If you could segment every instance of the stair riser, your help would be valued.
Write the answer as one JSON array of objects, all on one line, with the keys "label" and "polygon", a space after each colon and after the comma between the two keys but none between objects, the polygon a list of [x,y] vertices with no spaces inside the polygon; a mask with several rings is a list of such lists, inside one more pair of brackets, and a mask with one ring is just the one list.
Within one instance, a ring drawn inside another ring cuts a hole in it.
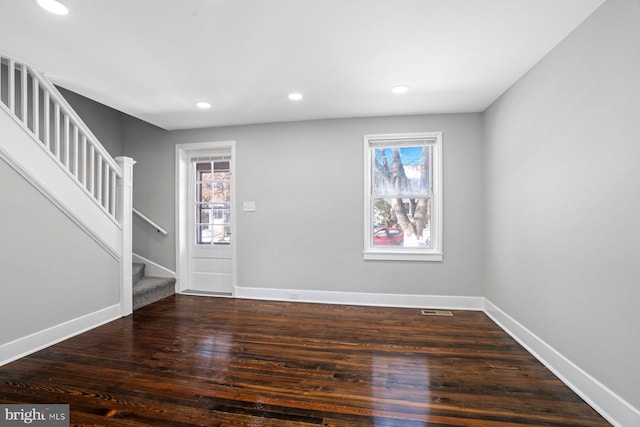
[{"label": "stair riser", "polygon": [[166,279],[163,283],[155,285],[154,287],[143,289],[134,289],[133,302],[133,309],[135,310],[158,301],[174,294],[175,292],[175,279]]},{"label": "stair riser", "polygon": [[167,278],[149,277],[145,275],[146,267],[144,263],[133,263],[132,268],[133,294],[133,310],[135,310],[160,300],[174,294],[176,278]]},{"label": "stair riser", "polygon": [[145,264],[139,263],[133,263],[132,270],[132,281],[134,288],[138,282],[144,277],[145,277],[145,272],[146,268]]}]

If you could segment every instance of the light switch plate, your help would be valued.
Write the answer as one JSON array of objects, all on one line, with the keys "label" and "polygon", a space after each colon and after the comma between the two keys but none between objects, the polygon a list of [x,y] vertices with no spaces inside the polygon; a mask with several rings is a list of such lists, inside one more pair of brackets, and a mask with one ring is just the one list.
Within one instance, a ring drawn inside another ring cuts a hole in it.
[{"label": "light switch plate", "polygon": [[254,212],[256,209],[256,205],[254,201],[250,201],[246,202],[243,202],[243,211],[248,212]]}]

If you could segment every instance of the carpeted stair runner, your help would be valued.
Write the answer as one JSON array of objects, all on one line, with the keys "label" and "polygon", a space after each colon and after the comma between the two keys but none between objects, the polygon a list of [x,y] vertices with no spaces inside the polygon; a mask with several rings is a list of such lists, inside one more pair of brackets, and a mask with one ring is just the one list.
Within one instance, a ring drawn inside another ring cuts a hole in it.
[{"label": "carpeted stair runner", "polygon": [[167,278],[149,277],[145,276],[145,264],[139,263],[133,263],[132,271],[133,291],[133,310],[140,308],[167,297],[175,293],[175,278]]}]

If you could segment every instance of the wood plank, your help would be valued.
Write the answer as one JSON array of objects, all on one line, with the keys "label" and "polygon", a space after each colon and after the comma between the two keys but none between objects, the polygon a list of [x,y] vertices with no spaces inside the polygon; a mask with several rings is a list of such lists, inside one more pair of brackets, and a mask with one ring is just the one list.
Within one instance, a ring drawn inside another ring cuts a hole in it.
[{"label": "wood plank", "polygon": [[451,426],[601,426],[610,425],[482,312],[455,311],[452,317],[421,316],[418,309],[384,308],[260,301],[175,295],[138,310],[131,316],[109,323],[0,368],[0,403],[70,403],[72,424],[121,426],[164,425],[253,426]]}]

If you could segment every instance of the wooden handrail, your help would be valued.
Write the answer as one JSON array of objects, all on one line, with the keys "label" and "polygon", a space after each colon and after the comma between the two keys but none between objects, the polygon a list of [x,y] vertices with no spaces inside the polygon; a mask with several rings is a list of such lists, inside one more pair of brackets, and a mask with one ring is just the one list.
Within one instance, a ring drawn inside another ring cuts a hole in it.
[{"label": "wooden handrail", "polygon": [[168,232],[165,230],[152,220],[138,210],[134,207],[133,206],[132,211],[132,212],[153,227],[160,233],[164,235],[168,235]]}]

